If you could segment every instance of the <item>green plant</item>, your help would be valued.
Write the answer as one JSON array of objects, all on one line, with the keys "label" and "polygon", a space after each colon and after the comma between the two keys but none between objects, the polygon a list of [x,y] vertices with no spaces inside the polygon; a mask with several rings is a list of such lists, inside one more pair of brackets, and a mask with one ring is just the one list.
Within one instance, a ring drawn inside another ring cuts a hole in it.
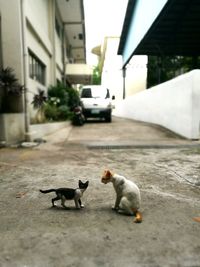
[{"label": "green plant", "polygon": [[44,90],[38,89],[38,94],[35,94],[33,98],[33,101],[31,102],[33,105],[34,109],[37,109],[37,112],[35,118],[35,122],[37,123],[41,123],[45,121],[45,118],[44,107],[47,100],[47,98],[45,94]]},{"label": "green plant", "polygon": [[63,106],[59,106],[58,109],[59,115],[59,119],[64,120],[69,119],[71,114],[71,113],[68,106],[62,105]]},{"label": "green plant", "polygon": [[32,103],[34,108],[37,109],[41,109],[46,101],[47,101],[47,96],[46,98],[44,90],[38,89],[38,94],[36,94],[34,95]]},{"label": "green plant", "polygon": [[52,121],[57,121],[59,117],[59,112],[57,106],[51,103],[47,102],[44,107],[44,113],[47,120]]},{"label": "green plant", "polygon": [[19,84],[18,80],[15,75],[13,69],[9,67],[6,68],[1,70],[0,73],[0,87],[4,89],[5,90],[7,94],[21,95],[22,94],[23,86]]},{"label": "green plant", "polygon": [[54,99],[52,100],[57,99],[56,101],[57,101],[56,105],[59,107],[60,106],[67,106],[71,112],[74,108],[74,107],[80,104],[80,100],[79,95],[77,91],[71,87],[64,86],[62,83],[57,84],[59,85],[54,86],[50,86],[48,90],[48,96],[49,100]]},{"label": "green plant", "polygon": [[41,90],[38,90],[38,94],[34,95],[34,97],[32,103],[34,108],[37,109],[36,119],[34,121],[38,123],[42,122],[46,119],[50,121],[59,121],[64,120],[71,119],[74,107],[80,104],[80,100],[79,95],[77,91],[70,87],[67,87],[60,83],[58,85],[54,86],[50,86],[48,89],[48,97],[46,97],[45,92]]},{"label": "green plant", "polygon": [[148,67],[147,84],[147,88],[157,85],[173,78],[179,75],[187,72],[191,70],[196,68],[200,68],[200,57],[194,56],[195,57],[183,56],[149,56],[148,59]]},{"label": "green plant", "polygon": [[67,92],[69,97],[68,102],[68,106],[71,112],[72,110],[73,112],[74,107],[77,107],[75,106],[80,105],[80,99],[78,91],[72,88],[67,88]]},{"label": "green plant", "polygon": [[56,99],[57,103],[56,104],[57,106],[62,105],[67,105],[68,103],[69,98],[66,88],[63,84],[59,83],[58,85],[54,86],[50,86],[48,89],[48,99],[53,101]]},{"label": "green plant", "polygon": [[66,120],[71,118],[71,112],[70,112],[68,107],[64,105],[58,107],[55,105],[51,103],[47,102],[44,107],[44,113],[47,120],[52,121],[61,121]]},{"label": "green plant", "polygon": [[92,80],[92,84],[95,85],[100,85],[101,83],[101,74],[99,66],[95,66],[97,67],[94,67],[93,71]]},{"label": "green plant", "polygon": [[22,94],[24,87],[24,86],[19,84],[18,79],[17,79],[13,69],[9,67],[0,70],[0,111],[3,112],[14,112],[20,108],[17,105],[18,100],[19,102],[20,97]]}]

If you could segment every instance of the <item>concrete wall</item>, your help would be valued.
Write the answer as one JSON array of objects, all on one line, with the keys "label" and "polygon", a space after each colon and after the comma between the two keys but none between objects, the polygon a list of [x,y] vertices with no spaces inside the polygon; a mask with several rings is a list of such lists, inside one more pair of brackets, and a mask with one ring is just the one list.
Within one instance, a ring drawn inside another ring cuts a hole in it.
[{"label": "concrete wall", "polygon": [[117,56],[117,51],[119,43],[119,37],[106,37],[103,43],[101,48],[102,72],[102,80],[101,78],[102,85],[110,89],[111,95],[115,95],[115,102],[117,102],[123,99],[123,80],[121,67],[122,65],[122,57],[118,55]]},{"label": "concrete wall", "polygon": [[113,113],[116,116],[128,118],[157,124],[163,126],[180,135],[189,139],[199,139],[200,117],[200,70],[193,70],[193,71],[175,78],[158,86],[152,88],[138,93],[125,99],[119,103]]},{"label": "concrete wall", "polygon": [[22,113],[12,113],[10,114],[0,114],[0,124],[1,128],[0,133],[0,142],[4,142],[7,144],[14,144],[21,141],[24,141],[24,114]]},{"label": "concrete wall", "polygon": [[84,64],[76,64],[78,63],[74,64],[70,63],[66,65],[66,74],[70,76],[71,75],[75,75],[79,74],[89,76],[91,76],[93,71],[92,67],[88,66],[90,65]]},{"label": "concrete wall", "polygon": [[[42,90],[47,91],[48,87],[56,84],[56,79],[62,81],[63,62],[62,61],[62,46],[61,41],[57,34],[55,30],[55,16],[59,17],[59,12],[56,7],[55,1],[49,0],[25,0],[26,32],[25,30],[26,38],[26,43],[27,49],[30,49],[41,61],[45,65],[46,69],[45,85],[43,85],[36,80],[28,77],[28,84],[29,94],[28,92],[29,103],[31,103],[33,99],[34,94],[38,94],[38,87]],[[32,121],[36,114],[36,110],[34,110],[32,105],[29,105],[29,114]]]},{"label": "concrete wall", "polygon": [[2,52],[3,62],[3,66],[4,68],[8,67],[12,67],[14,70],[16,75],[20,82],[21,83],[23,84],[23,54],[21,38],[22,38],[21,25],[21,18],[20,1],[16,0],[17,1],[8,1],[0,0],[0,6],[1,24]]},{"label": "concrete wall", "polygon": [[131,96],[132,95],[138,92],[142,91],[146,89],[147,77],[147,56],[141,55],[137,56],[133,56],[129,62],[126,66],[126,70],[125,87],[126,88],[125,97]]},{"label": "concrete wall", "polygon": [[[117,55],[117,53],[119,42],[119,37],[114,37],[106,37],[102,46],[101,59],[102,63],[102,85],[110,89],[112,95],[115,95],[115,104],[123,99],[123,86],[122,63],[122,56]],[[125,95],[128,96],[132,95],[139,91],[146,90],[147,64],[147,56],[134,56],[126,67],[126,90]]]},{"label": "concrete wall", "polygon": [[54,73],[52,62],[53,51],[52,38],[52,19],[49,15],[52,7],[51,5],[51,1],[43,0],[26,0],[25,3],[26,28],[25,32],[26,40],[27,53],[28,55],[28,50],[32,51],[41,61],[46,67],[46,81],[44,86],[36,80],[29,77],[29,73],[27,69],[27,83],[28,93],[29,109],[29,113],[30,119],[34,118],[37,111],[33,109],[33,105],[29,104],[32,102],[34,95],[38,93],[38,87],[42,90],[47,91],[48,86],[55,83],[55,76],[51,74]]},{"label": "concrete wall", "polygon": [[[72,126],[71,122],[70,121],[66,121],[64,122],[56,122],[52,123],[38,124],[34,124],[30,125],[30,133],[31,131],[30,137],[30,141],[34,141],[34,139],[39,138],[46,138],[43,136],[49,135],[61,129],[65,128],[69,131],[71,130]],[[66,137],[67,139],[67,136]]]}]

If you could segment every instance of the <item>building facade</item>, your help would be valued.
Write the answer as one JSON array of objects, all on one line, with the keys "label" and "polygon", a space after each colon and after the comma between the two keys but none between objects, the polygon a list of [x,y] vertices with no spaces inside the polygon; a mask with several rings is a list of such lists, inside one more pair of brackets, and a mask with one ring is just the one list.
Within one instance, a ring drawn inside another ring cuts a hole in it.
[{"label": "building facade", "polygon": [[[124,74],[122,66],[122,56],[117,54],[119,43],[120,38],[116,36],[106,36],[102,44],[99,48],[100,51],[98,52],[100,60],[99,59],[99,63],[101,74],[101,78],[102,84],[109,88],[112,94],[115,95],[115,105],[124,98],[146,89],[147,67],[147,56],[134,56],[126,67],[126,71]],[[126,90],[123,89],[126,88]]]},{"label": "building facade", "polygon": [[[24,92],[17,102],[17,114],[18,119],[9,121],[10,129],[13,122],[14,124],[15,133],[10,137],[12,141],[18,141],[28,139],[29,134],[29,126],[35,115],[35,111],[31,103],[35,94],[40,90],[47,92],[48,86],[55,85],[59,82],[70,84],[70,85],[87,82],[89,72],[82,75],[81,70],[83,66],[85,67],[86,60],[85,49],[85,34],[84,15],[83,0],[77,0],[69,1],[59,0],[0,0],[0,59],[1,69],[9,67],[13,69],[20,84],[24,86]],[[9,139],[8,132],[5,128],[7,123],[5,117],[0,119],[1,126],[0,129],[0,137],[1,141],[7,141],[3,139]],[[71,65],[76,69],[71,76],[67,71]]]}]

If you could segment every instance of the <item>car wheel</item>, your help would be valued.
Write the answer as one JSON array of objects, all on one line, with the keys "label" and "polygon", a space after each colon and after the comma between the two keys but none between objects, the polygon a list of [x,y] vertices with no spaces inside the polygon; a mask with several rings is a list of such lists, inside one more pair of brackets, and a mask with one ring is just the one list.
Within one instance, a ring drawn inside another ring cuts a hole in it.
[{"label": "car wheel", "polygon": [[105,119],[106,122],[111,122],[112,121],[112,117],[111,114],[110,114],[106,116]]}]

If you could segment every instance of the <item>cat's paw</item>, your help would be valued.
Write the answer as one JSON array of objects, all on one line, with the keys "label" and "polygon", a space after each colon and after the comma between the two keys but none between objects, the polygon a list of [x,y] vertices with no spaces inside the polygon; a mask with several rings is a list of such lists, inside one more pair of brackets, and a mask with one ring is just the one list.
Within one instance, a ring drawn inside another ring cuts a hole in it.
[{"label": "cat's paw", "polygon": [[62,203],[63,208],[67,210],[70,210],[70,207],[68,207],[63,204]]},{"label": "cat's paw", "polygon": [[80,207],[83,208],[84,208],[84,205],[82,203]]},{"label": "cat's paw", "polygon": [[119,207],[112,206],[112,210],[118,211]]},{"label": "cat's paw", "polygon": [[116,211],[120,214],[125,214],[125,211],[121,209],[119,209]]}]

